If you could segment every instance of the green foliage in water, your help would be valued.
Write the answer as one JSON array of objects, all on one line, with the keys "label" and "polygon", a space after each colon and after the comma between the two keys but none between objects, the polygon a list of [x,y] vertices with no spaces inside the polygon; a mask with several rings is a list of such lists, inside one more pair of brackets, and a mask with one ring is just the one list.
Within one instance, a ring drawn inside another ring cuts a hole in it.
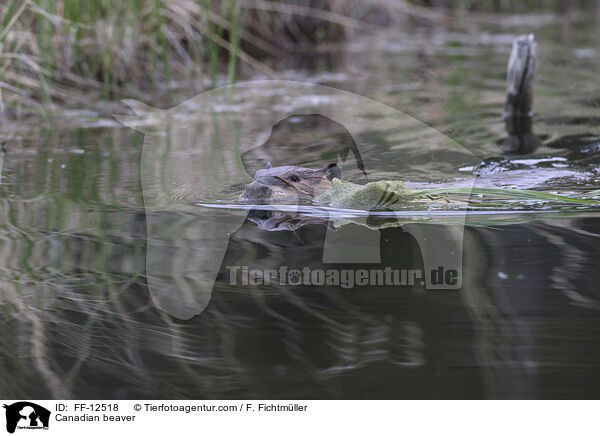
[{"label": "green foliage in water", "polygon": [[332,188],[318,196],[315,200],[317,204],[326,204],[333,207],[364,210],[371,210],[388,208],[401,207],[414,198],[413,191],[409,190],[402,182],[394,181],[381,181],[368,183],[365,185],[360,185],[338,179],[334,179]]},{"label": "green foliage in water", "polygon": [[[600,205],[600,199],[593,199],[599,192],[593,191],[581,197],[558,195],[540,191],[516,189],[465,187],[456,187],[416,190],[409,189],[401,181],[378,181],[360,185],[334,178],[332,188],[318,196],[314,201],[318,204],[339,208],[363,210],[399,210],[414,206],[443,206],[456,207],[462,205],[474,204],[481,207],[489,206],[494,207],[503,206],[493,201],[497,198],[511,200],[511,207],[527,205],[525,200],[542,202],[550,204],[572,203],[586,205]],[[469,199],[473,195],[479,196],[476,200]]]}]

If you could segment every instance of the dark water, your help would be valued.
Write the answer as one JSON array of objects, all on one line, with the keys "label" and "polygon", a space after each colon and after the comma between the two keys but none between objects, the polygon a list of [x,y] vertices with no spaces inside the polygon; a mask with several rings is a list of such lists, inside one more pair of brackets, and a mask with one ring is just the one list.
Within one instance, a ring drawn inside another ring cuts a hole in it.
[{"label": "dark water", "polygon": [[[194,138],[209,136],[215,146],[208,155],[182,152],[189,165],[172,181],[171,199],[178,199],[186,208],[154,210],[143,187],[143,135],[109,120],[13,132],[0,166],[0,326],[3,333],[0,351],[0,397],[7,398],[514,398],[597,398],[600,394],[600,209],[592,206],[543,204],[506,206],[492,214],[468,213],[464,232],[462,286],[457,290],[426,290],[423,285],[363,286],[248,285],[231,282],[228,265],[261,269],[330,269],[323,259],[324,242],[332,224],[326,219],[290,223],[294,230],[268,231],[260,211],[231,232],[208,303],[201,313],[186,320],[162,309],[148,282],[159,273],[148,268],[148,253],[154,249],[154,262],[193,269],[195,232],[205,232],[207,219],[227,221],[232,213],[196,206],[200,200],[233,202],[243,187],[242,179],[230,175],[243,172],[218,143],[239,134],[236,123],[252,124],[272,113],[243,113],[244,109],[203,121]],[[369,179],[403,179],[416,186],[461,185],[465,176],[477,176],[476,186],[532,189],[571,194],[600,189],[600,84],[597,22],[567,24],[556,19],[547,22],[497,26],[470,24],[454,29],[406,23],[406,28],[369,36],[298,63],[279,73],[282,78],[321,83],[369,96],[430,124],[473,153],[479,165],[463,155],[427,148],[427,139],[363,118],[363,153],[372,164]],[[513,35],[535,31],[541,57],[536,87],[534,131],[542,143],[534,152],[524,155],[502,153],[504,70]],[[299,117],[266,154],[248,153],[242,159],[246,178],[269,157],[276,166],[287,163],[318,167],[337,158],[344,131]],[[422,270],[425,260],[415,235],[399,225],[372,231],[355,223],[344,226],[345,235],[377,234],[381,267]],[[163,291],[175,295],[198,294],[195,280],[163,281]],[[370,269],[373,264],[338,262],[334,269]],[[171,237],[162,246],[150,224]],[[360,181],[360,169],[350,166],[346,177]],[[153,156],[151,171],[161,174],[162,160]],[[442,218],[436,228],[453,229],[452,219]]]}]

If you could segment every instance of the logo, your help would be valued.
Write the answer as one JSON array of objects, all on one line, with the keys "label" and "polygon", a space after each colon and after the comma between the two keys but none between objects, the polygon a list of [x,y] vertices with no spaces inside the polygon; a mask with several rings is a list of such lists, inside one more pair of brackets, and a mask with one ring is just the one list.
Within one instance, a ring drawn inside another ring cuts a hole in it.
[{"label": "logo", "polygon": [[6,409],[6,428],[9,433],[14,433],[16,429],[48,429],[50,416],[51,412],[43,407],[31,402],[17,402],[11,405],[6,405],[2,406]]}]

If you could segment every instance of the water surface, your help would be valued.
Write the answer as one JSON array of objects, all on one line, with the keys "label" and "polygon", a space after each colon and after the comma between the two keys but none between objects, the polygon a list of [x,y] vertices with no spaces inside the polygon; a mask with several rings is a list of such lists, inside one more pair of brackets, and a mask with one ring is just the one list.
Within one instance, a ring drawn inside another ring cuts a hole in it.
[{"label": "water surface", "polygon": [[[261,229],[261,215],[248,219],[233,233],[207,308],[199,315],[183,321],[157,308],[149,293],[146,267],[147,219],[140,175],[143,135],[110,120],[85,122],[79,119],[70,124],[13,132],[1,159],[0,198],[0,323],[3,333],[0,356],[2,398],[210,398],[598,398],[600,390],[599,208],[591,206],[542,204],[469,214],[465,231],[463,281],[460,291],[431,291],[419,285],[342,288],[338,286],[253,286],[231,282],[227,266],[244,265],[253,268],[330,268],[322,262],[323,241],[328,230],[327,215],[292,230]],[[442,153],[434,156],[426,147],[410,146],[411,134],[400,129],[366,129],[377,164],[369,178],[404,180],[416,187],[434,187],[477,176],[476,186],[531,189],[574,194],[600,188],[600,103],[598,27],[596,22],[563,23],[559,18],[529,25],[461,25],[450,27],[406,22],[406,30],[392,29],[358,38],[325,52],[305,54],[310,63],[292,61],[278,72],[280,78],[316,82],[366,95],[422,120],[471,151],[482,163],[462,162]],[[536,89],[534,132],[540,139],[539,147],[527,155],[504,153],[505,126],[502,118],[505,66],[513,36],[527,31],[536,33],[540,58]],[[211,157],[195,156],[211,169],[190,165],[173,186],[174,195],[193,209],[163,217],[173,231],[193,232],[207,212],[200,202],[234,203],[244,184],[213,186],[207,171],[237,172],[216,143]],[[326,142],[340,133],[326,124],[307,126],[298,118],[297,144],[280,144],[274,152],[279,164],[289,162],[317,168],[338,157]],[[380,234],[381,265],[412,270],[424,267],[419,247],[413,236],[397,226],[372,231]],[[222,136],[235,135],[235,117],[270,117],[239,110],[212,121]],[[178,248],[164,252],[164,262],[186,262]],[[346,173],[349,179],[361,180],[360,169],[351,166]],[[338,264],[336,268],[370,269],[368,264]],[[260,156],[248,155],[248,166],[260,164]]]}]

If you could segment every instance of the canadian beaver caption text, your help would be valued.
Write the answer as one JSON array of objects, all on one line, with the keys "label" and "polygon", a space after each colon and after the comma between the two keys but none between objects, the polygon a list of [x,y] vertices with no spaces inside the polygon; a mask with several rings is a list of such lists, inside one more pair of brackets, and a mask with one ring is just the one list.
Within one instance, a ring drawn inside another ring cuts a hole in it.
[{"label": "canadian beaver caption text", "polygon": [[54,420],[61,422],[132,422],[139,418],[143,418],[144,413],[171,413],[180,414],[203,413],[237,412],[241,413],[250,412],[306,412],[308,408],[307,404],[291,403],[243,402],[230,404],[198,403],[189,404],[183,403],[136,403],[132,405],[120,405],[116,403],[56,403],[54,409]]}]

